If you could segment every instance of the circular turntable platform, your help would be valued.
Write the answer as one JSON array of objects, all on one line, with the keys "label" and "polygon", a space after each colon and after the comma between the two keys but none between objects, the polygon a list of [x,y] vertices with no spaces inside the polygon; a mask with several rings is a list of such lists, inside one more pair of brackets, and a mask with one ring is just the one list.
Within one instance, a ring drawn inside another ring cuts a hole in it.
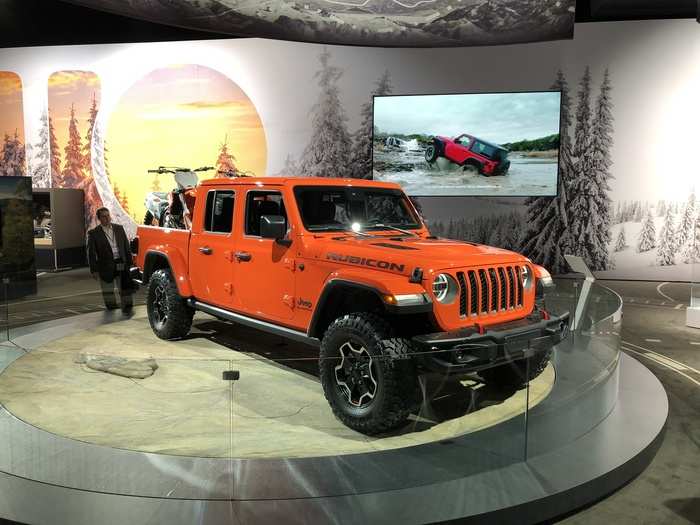
[{"label": "circular turntable platform", "polygon": [[[206,315],[196,316],[192,336],[177,342],[162,341],[152,334],[143,308],[131,319],[79,331],[51,340],[12,362],[0,375],[0,402],[14,416],[45,431],[80,441],[121,449],[184,456],[250,458],[301,458],[377,452],[443,441],[493,426],[522,414],[547,397],[556,379],[551,364],[526,390],[502,391],[468,380],[431,378],[427,389],[431,400],[405,427],[389,435],[369,437],[350,430],[333,416],[316,375],[317,350],[269,336],[250,337],[251,330],[214,321]],[[79,362],[79,356],[124,356],[131,359],[154,358],[159,367],[150,378],[134,379],[96,371]],[[232,383],[222,380],[224,370],[240,370],[241,380]]]}]

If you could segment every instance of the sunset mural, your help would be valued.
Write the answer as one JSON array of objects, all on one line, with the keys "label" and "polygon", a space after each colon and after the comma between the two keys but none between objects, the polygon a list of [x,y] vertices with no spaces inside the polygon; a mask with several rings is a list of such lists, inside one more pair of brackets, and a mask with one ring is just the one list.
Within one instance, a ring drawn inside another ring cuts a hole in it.
[{"label": "sunset mural", "polygon": [[84,190],[86,228],[95,224],[95,212],[102,204],[92,176],[91,155],[91,145],[93,137],[93,130],[100,104],[100,83],[97,75],[89,71],[68,70],[55,72],[48,77],[48,121],[41,124],[48,127],[47,133],[49,148],[49,170],[52,187],[75,188]]},{"label": "sunset mural", "polygon": [[20,176],[25,175],[26,170],[25,161],[24,119],[22,98],[22,85],[20,77],[15,73],[7,71],[0,71],[0,175],[11,175]]},{"label": "sunset mural", "polygon": [[[105,145],[109,176],[112,185],[118,187],[121,197],[128,199],[132,216],[143,217],[145,210],[143,203],[147,193],[154,190],[167,191],[175,186],[172,176],[147,174],[147,170],[163,166],[194,168],[203,166],[232,165],[239,171],[260,176],[266,175],[267,147],[262,122],[252,102],[235,82],[213,69],[199,65],[187,64],[156,69],[132,85],[123,95],[109,116]],[[203,174],[200,178],[215,178],[218,173],[214,170]]]}]

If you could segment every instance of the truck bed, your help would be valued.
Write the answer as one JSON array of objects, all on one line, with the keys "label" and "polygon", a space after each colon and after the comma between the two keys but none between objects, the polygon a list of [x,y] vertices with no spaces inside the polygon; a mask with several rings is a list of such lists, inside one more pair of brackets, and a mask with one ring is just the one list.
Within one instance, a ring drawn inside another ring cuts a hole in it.
[{"label": "truck bed", "polygon": [[163,228],[155,226],[138,225],[137,229],[138,245],[138,252],[135,259],[136,264],[143,272],[146,253],[153,251],[170,254],[174,251],[178,252],[183,261],[187,266],[188,262],[189,252],[190,230]]}]

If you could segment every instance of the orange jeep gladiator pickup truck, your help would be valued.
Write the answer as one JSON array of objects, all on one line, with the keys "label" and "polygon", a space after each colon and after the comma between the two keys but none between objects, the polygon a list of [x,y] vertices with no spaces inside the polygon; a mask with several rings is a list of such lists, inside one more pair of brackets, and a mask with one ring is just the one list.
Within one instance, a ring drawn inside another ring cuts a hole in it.
[{"label": "orange jeep gladiator pickup truck", "polygon": [[484,381],[517,386],[540,374],[549,360],[551,348],[567,335],[569,315],[553,316],[543,309],[544,289],[553,284],[548,272],[521,255],[501,249],[432,236],[399,185],[373,181],[317,178],[247,178],[206,180],[197,186],[191,231],[140,225],[133,245],[136,252],[135,280],[147,285],[148,320],[157,337],[174,340],[188,335],[195,310],[305,343],[320,344],[320,377],[326,398],[336,416],[349,427],[365,434],[378,434],[400,426],[422,402],[418,376],[428,373],[455,374],[478,373]]}]

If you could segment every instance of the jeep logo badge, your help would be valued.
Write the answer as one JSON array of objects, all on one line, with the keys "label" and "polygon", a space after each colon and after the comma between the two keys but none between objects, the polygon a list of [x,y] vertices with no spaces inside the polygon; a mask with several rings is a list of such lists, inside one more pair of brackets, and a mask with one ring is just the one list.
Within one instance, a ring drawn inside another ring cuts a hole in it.
[{"label": "jeep logo badge", "polygon": [[352,264],[365,266],[403,273],[405,266],[404,264],[399,264],[381,260],[340,254],[329,252],[326,259],[339,262],[346,262]]}]

